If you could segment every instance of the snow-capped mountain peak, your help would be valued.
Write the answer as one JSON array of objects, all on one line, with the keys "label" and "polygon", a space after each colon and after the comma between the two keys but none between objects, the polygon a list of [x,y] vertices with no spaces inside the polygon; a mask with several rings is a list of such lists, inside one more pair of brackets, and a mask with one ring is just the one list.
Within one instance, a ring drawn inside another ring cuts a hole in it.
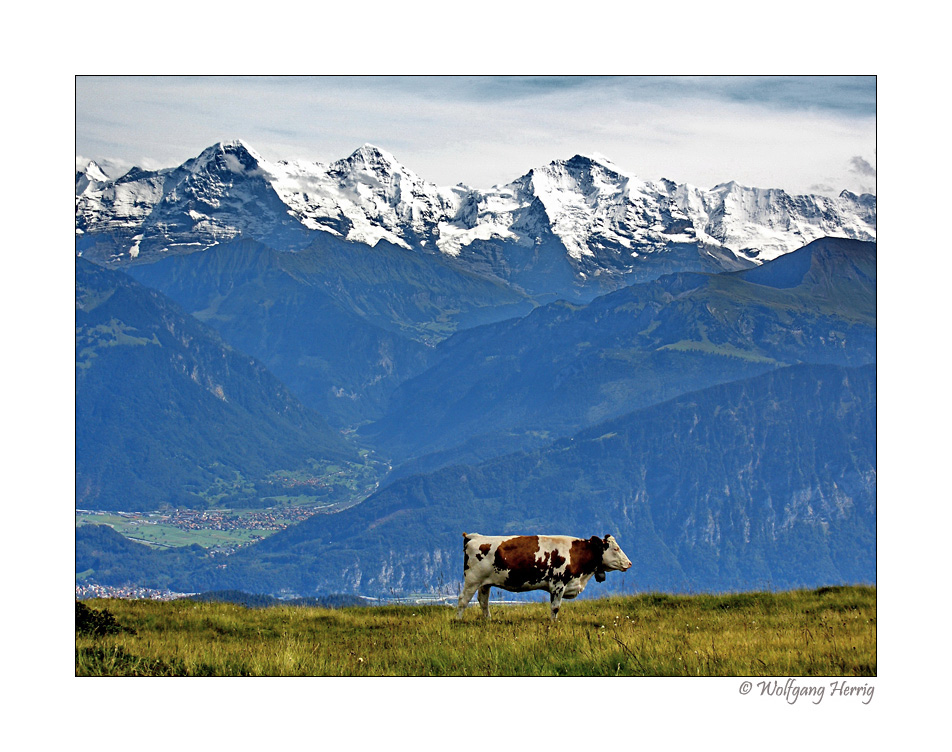
[{"label": "snow-capped mountain peak", "polygon": [[338,161],[336,165],[347,165],[352,169],[361,170],[375,174],[383,174],[405,171],[393,155],[369,143],[366,143],[347,157]]},{"label": "snow-capped mountain peak", "polygon": [[240,139],[236,139],[217,143],[209,147],[196,157],[186,161],[181,168],[193,174],[198,174],[204,171],[215,170],[230,172],[241,175],[258,169],[264,160],[256,151]]},{"label": "snow-capped mountain peak", "polygon": [[90,160],[87,164],[82,174],[92,181],[105,182],[109,180],[109,178],[103,169],[99,164],[94,161]]},{"label": "snow-capped mountain peak", "polygon": [[541,202],[551,225],[551,231],[560,238],[570,257],[578,262],[586,257],[594,259],[601,253],[621,254],[632,258],[670,242],[685,240],[691,242],[697,239],[684,233],[686,216],[672,201],[664,184],[656,185],[639,180],[634,174],[622,170],[602,156],[594,157],[576,155],[568,160],[559,160],[532,171],[516,182]]},{"label": "snow-capped mountain peak", "polygon": [[435,240],[439,221],[455,211],[458,204],[457,189],[442,189],[425,181],[398,162],[393,155],[371,144],[365,144],[347,157],[327,165],[316,163],[279,163],[269,166],[274,188],[296,218],[307,228],[327,232],[372,246],[383,240],[408,249]]},{"label": "snow-capped mountain peak", "polygon": [[92,184],[108,182],[110,179],[103,169],[97,162],[90,159],[82,170],[77,170],[75,190],[77,197]]}]

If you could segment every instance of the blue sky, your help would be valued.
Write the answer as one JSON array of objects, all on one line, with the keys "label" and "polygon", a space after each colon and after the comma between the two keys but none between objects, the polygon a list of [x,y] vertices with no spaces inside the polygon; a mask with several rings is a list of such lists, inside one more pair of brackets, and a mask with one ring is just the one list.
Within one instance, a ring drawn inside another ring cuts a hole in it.
[{"label": "blue sky", "polygon": [[461,183],[482,188],[509,181],[542,164],[578,154],[599,154],[644,179],[667,178],[706,187],[730,180],[757,187],[779,187],[795,193],[875,192],[876,136],[876,79],[872,76],[299,76],[79,76],[76,81],[76,149],[79,159],[115,160],[123,166],[164,167],[179,164],[217,141],[242,138],[268,159],[299,159],[329,162],[346,156],[367,141],[387,150],[424,179],[442,185]]}]

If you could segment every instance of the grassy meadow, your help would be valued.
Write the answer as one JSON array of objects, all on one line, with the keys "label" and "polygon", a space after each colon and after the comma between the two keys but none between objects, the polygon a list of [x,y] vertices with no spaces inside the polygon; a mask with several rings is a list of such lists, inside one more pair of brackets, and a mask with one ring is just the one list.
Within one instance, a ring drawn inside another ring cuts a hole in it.
[{"label": "grassy meadow", "polygon": [[101,634],[76,630],[76,676],[677,676],[874,676],[876,672],[876,588],[859,586],[773,593],[677,596],[653,594],[565,602],[557,623],[550,624],[548,602],[492,606],[492,621],[484,622],[477,606],[470,606],[462,623],[455,620],[455,607],[402,605],[332,609],[286,606],[251,609],[231,604],[184,601],[93,600],[82,603],[115,623]]}]

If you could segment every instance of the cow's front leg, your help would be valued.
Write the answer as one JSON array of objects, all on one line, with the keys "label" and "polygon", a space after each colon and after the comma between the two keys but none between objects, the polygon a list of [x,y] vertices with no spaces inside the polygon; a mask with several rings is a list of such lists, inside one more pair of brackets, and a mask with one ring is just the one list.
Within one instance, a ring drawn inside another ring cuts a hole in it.
[{"label": "cow's front leg", "polygon": [[564,586],[560,584],[550,591],[551,611],[551,618],[554,623],[557,619],[562,600],[564,591]]},{"label": "cow's front leg", "polygon": [[458,601],[457,618],[458,620],[462,620],[466,607],[472,598],[478,587],[478,584],[464,582],[464,586]]}]

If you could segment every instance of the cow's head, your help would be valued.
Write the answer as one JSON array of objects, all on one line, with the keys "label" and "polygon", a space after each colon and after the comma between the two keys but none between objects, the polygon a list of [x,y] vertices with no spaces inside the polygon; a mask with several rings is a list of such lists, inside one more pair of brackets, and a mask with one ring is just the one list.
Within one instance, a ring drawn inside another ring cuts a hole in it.
[{"label": "cow's head", "polygon": [[603,548],[601,570],[616,570],[625,571],[629,569],[632,565],[631,561],[621,549],[611,534],[605,535],[603,539],[593,538],[593,541],[598,541]]}]

